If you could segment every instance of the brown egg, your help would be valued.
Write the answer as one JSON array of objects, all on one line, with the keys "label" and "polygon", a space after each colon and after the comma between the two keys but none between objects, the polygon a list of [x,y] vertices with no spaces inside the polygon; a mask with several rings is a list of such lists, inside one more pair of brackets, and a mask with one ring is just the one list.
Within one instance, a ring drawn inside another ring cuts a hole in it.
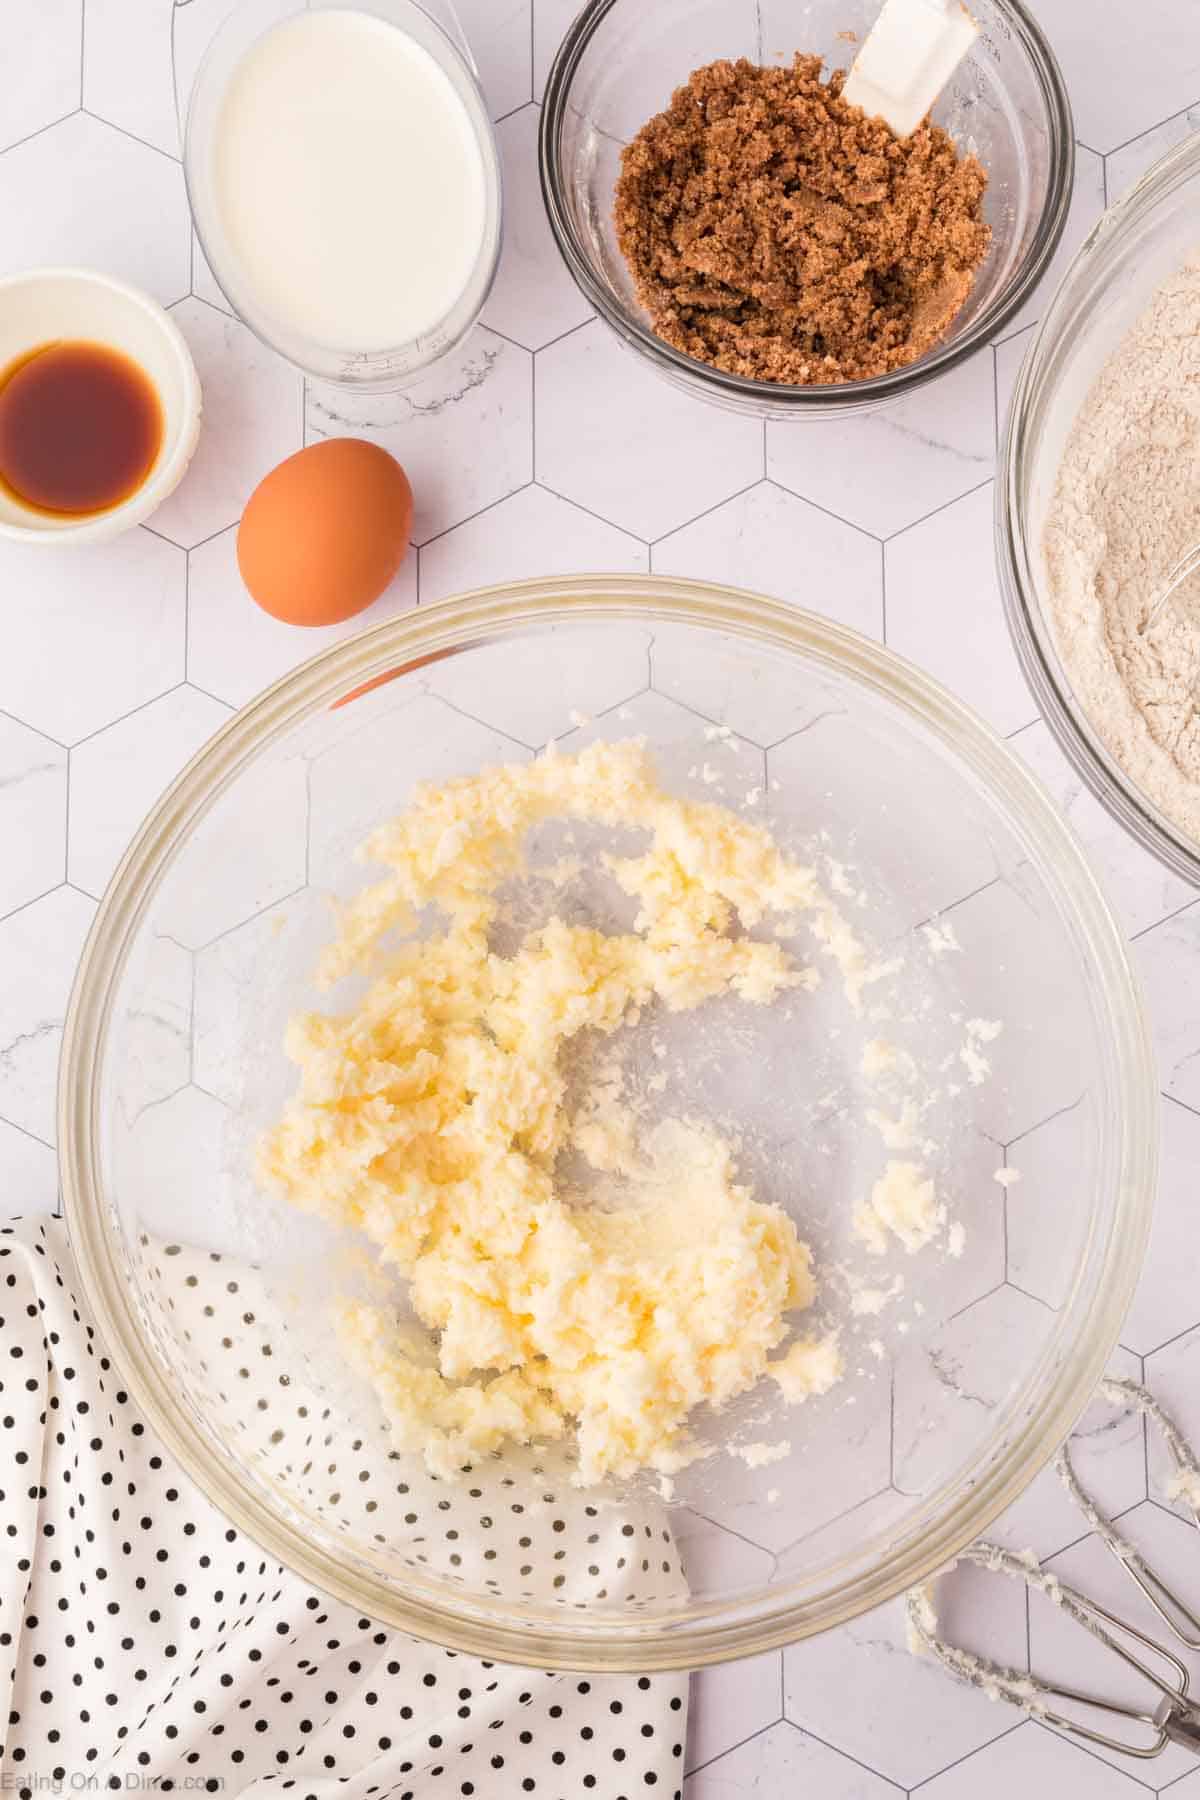
[{"label": "brown egg", "polygon": [[407,550],[413,510],[412,492],[403,468],[391,455],[372,443],[350,438],[324,440],[293,454],[268,474],[251,495],[238,529],[237,554],[240,573],[254,601],[272,616],[295,625],[322,626],[348,619],[368,607],[391,582]]}]

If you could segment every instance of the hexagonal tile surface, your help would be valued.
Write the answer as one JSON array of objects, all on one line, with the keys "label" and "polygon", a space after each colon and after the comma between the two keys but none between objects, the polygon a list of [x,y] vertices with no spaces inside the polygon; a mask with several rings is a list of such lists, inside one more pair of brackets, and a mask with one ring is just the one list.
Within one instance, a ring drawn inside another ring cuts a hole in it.
[{"label": "hexagonal tile surface", "polygon": [[[1198,63],[1190,13],[1164,0],[1155,0],[1138,14],[1138,29],[1129,31],[1121,0],[1103,0],[1086,16],[1069,0],[1042,0],[1037,17],[1060,61],[1069,88],[1078,136],[1100,153],[1106,152],[1195,100]],[[1112,80],[1112,65],[1095,56],[1094,30],[1115,32],[1121,48],[1121,80]]]},{"label": "hexagonal tile surface", "polygon": [[403,392],[360,396],[310,381],[306,414],[307,439],[352,435],[369,437],[394,454],[406,468],[414,493],[413,538],[418,544],[451,528],[523,486],[533,476],[530,441],[532,361],[527,352],[479,326],[445,364]]},{"label": "hexagonal tile surface", "polygon": [[1085,1750],[1049,1732],[1030,1720],[1012,1732],[974,1753],[921,1788],[922,1800],[1008,1800],[1017,1792],[1027,1800],[1065,1800],[1065,1796],[1086,1795],[1088,1800],[1133,1800],[1146,1791],[1137,1777],[1100,1766]]},{"label": "hexagonal tile surface", "polygon": [[1186,109],[1134,138],[1106,156],[1105,161],[1107,191],[1110,205],[1119,199],[1148,168],[1169,150],[1200,128],[1200,106],[1190,106]]},{"label": "hexagonal tile surface", "polygon": [[424,546],[421,553],[420,584],[422,601],[435,600],[469,588],[526,577],[592,572],[642,572],[648,565],[648,549],[643,543],[533,483]]},{"label": "hexagonal tile surface", "polygon": [[16,0],[5,12],[6,41],[16,69],[19,58],[20,78],[6,81],[0,104],[0,152],[70,113],[80,102],[81,28],[82,0]]},{"label": "hexagonal tile surface", "polygon": [[1013,746],[1043,783],[1079,837],[1130,935],[1137,934],[1186,905],[1195,890],[1134,842],[1092,794],[1055,743],[1046,725],[1041,720],[1013,736]]},{"label": "hexagonal tile surface", "polygon": [[973,1454],[986,1429],[987,1415],[1003,1404],[1049,1338],[1053,1320],[1045,1308],[1007,1285],[981,1299],[922,1342],[914,1345],[897,1359],[894,1376],[893,1484],[905,1495],[928,1493]]},{"label": "hexagonal tile surface", "polygon": [[561,42],[578,11],[574,0],[536,0],[534,11],[533,76],[535,101],[541,99],[551,64]]},{"label": "hexagonal tile surface", "polygon": [[756,421],[726,414],[676,389],[619,344],[598,320],[543,350],[537,358],[536,474],[543,484],[643,538],[655,540],[755,481],[762,473],[762,428]]},{"label": "hexagonal tile surface", "polygon": [[[1146,1498],[1145,1433],[1137,1413],[1121,1411],[1098,1398],[1079,1419],[1070,1441],[1072,1463],[1083,1486],[1109,1517],[1116,1518]],[[1053,1466],[1047,1466],[1002,1517],[988,1528],[987,1537],[1018,1552],[1032,1549],[1042,1560],[1058,1553],[1087,1534],[1088,1526]],[[1140,1382],[1143,1373],[1140,1359],[1120,1348],[1109,1362],[1106,1374]]]},{"label": "hexagonal tile surface", "polygon": [[197,949],[291,895],[305,883],[307,866],[308,765],[302,757],[294,755],[261,760],[212,806],[188,843],[183,872],[162,891],[155,922],[185,946]]},{"label": "hexagonal tile surface", "polygon": [[773,1796],[810,1795],[819,1800],[897,1800],[902,1790],[784,1720],[715,1760],[684,1784],[684,1800],[742,1800],[742,1796],[755,1796],[757,1800],[773,1800]]},{"label": "hexagonal tile surface", "polygon": [[71,789],[76,811],[68,861],[68,877],[80,890],[99,898],[139,823],[162,791],[230,713],[228,707],[185,685],[86,740],[72,754]]},{"label": "hexagonal tile surface", "polygon": [[1036,333],[1037,325],[1029,325],[1006,336],[993,350],[996,379],[997,446],[1002,443],[1012,395],[1022,361]]},{"label": "hexagonal tile surface", "polygon": [[1196,902],[1142,934],[1133,946],[1149,1004],[1160,1080],[1166,1092],[1192,1109],[1200,1112],[1200,1056],[1197,1052],[1195,1023],[1200,1007],[1200,902]]},{"label": "hexagonal tile surface", "polygon": [[1021,673],[1005,624],[993,556],[990,525],[993,496],[990,483],[891,539],[885,547],[886,639],[891,648],[921,664],[976,709],[1002,735],[1012,732],[1037,718],[1037,707]]},{"label": "hexagonal tile surface", "polygon": [[0,917],[51,889],[63,876],[66,840],[67,757],[61,747],[5,715],[0,715],[0,839],[6,847],[0,866]]},{"label": "hexagonal tile surface", "polygon": [[450,659],[430,672],[429,688],[474,720],[535,751],[552,738],[569,737],[573,747],[577,733],[595,717],[639,693],[647,684],[650,633],[634,623],[598,631],[584,626],[537,639],[517,638],[492,650],[481,670],[474,669],[471,658]]},{"label": "hexagonal tile surface", "polygon": [[6,631],[4,655],[0,659],[0,705],[17,718],[65,743],[73,743],[177,684],[184,675],[186,561],[181,550],[138,528],[105,545],[67,548],[0,541],[0,582]]},{"label": "hexagonal tile surface", "polygon": [[303,440],[303,378],[234,318],[192,297],[172,309],[172,316],[189,344],[200,378],[204,404],[204,422],[195,456],[178,488],[154,514],[154,529],[184,547],[196,544],[238,519],[254,487],[278,462],[301,447]]},{"label": "hexagonal tile surface", "polygon": [[37,265],[85,265],[144,287],[161,304],[169,305],[188,292],[190,273],[190,227],[181,165],[103,122],[78,112],[5,153],[0,160],[0,274]]},{"label": "hexagonal tile surface", "polygon": [[1200,1116],[1165,1096],[1161,1105],[1160,1172],[1149,1245],[1138,1289],[1122,1330],[1122,1340],[1144,1356],[1195,1323],[1196,1295],[1200,1288],[1200,1243],[1195,1227],[1196,1174],[1200,1166]]},{"label": "hexagonal tile surface", "polygon": [[[422,695],[381,713],[312,760],[310,777],[310,879],[319,887],[345,896],[360,890],[370,870],[353,860],[354,852],[375,826],[401,812],[417,782],[474,773],[487,764],[526,759],[527,748],[466,716],[431,695]],[[380,766],[396,770],[392,792],[379,779]]]},{"label": "hexagonal tile surface", "polygon": [[[1050,1113],[1044,1120],[1009,1144],[1006,1159],[1013,1182],[1003,1191],[1007,1226],[1007,1276],[1016,1286],[1056,1310],[1064,1303],[1073,1277],[1078,1241],[1078,1222],[1073,1212],[1071,1233],[1061,1230],[1063,1194],[1080,1195],[1079,1168],[1087,1167],[1096,1121],[1086,1102],[1076,1101]],[[1047,1230],[1047,1219],[1053,1216],[1059,1228]]]},{"label": "hexagonal tile surface", "polygon": [[[1148,1682],[1129,1669],[1049,1600],[1033,1593],[1029,1609],[1030,1665],[1033,1671],[1053,1679],[1068,1668],[1070,1684],[1084,1691],[1097,1692],[1123,1703],[1153,1709],[1159,1699]],[[1091,1534],[1045,1565],[1060,1579],[1160,1641],[1165,1634],[1162,1623],[1125,1570],[1096,1534]],[[1195,1526],[1174,1517],[1153,1502],[1144,1502],[1120,1520],[1121,1532],[1168,1581],[1179,1580],[1194,1564]],[[1140,1778],[1160,1790],[1196,1768],[1190,1752],[1171,1744],[1153,1761],[1134,1765]],[[1117,1752],[1095,1746],[1092,1753],[1122,1772],[1130,1770],[1130,1760]],[[1194,1688],[1200,1664],[1197,1656],[1185,1656]],[[1068,1716],[1086,1717],[1067,1702],[1062,1709]],[[1134,1740],[1144,1742],[1149,1734],[1144,1726]]]},{"label": "hexagonal tile surface", "polygon": [[503,166],[504,194],[504,244],[496,281],[484,311],[484,323],[533,351],[591,317],[591,308],[569,274],[551,234],[540,187],[537,162],[538,108],[529,104],[505,120],[496,129]]},{"label": "hexagonal tile surface", "polygon": [[783,1718],[782,1658],[778,1651],[759,1657],[741,1659],[695,1672],[690,1679],[688,1727],[684,1766],[689,1772],[711,1762],[744,1740]]},{"label": "hexagonal tile surface", "polygon": [[173,15],[180,8],[157,5],[155,0],[87,0],[82,101],[89,111],[174,157],[180,149],[171,60]]},{"label": "hexagonal tile surface", "polygon": [[1082,145],[1077,144],[1075,178],[1068,215],[1062,238],[1048,268],[1030,296],[1005,327],[1005,338],[1038,319],[1052,296],[1069,262],[1104,211],[1104,167],[1101,157]]},{"label": "hexagonal tile surface", "polygon": [[[785,1714],[797,1725],[903,1787],[912,1787],[1014,1727],[1015,1716],[976,1690],[959,1687],[934,1661],[909,1654],[904,1602],[897,1599],[856,1621],[795,1645],[784,1652]],[[962,1565],[939,1591],[939,1619],[946,1633],[1017,1668],[1025,1664],[1025,1604],[1017,1585]]]},{"label": "hexagonal tile surface", "polygon": [[455,8],[479,70],[480,79],[494,119],[500,119],[531,99],[531,0],[455,0]]},{"label": "hexagonal tile surface", "polygon": [[879,536],[887,537],[986,480],[993,473],[995,449],[992,373],[987,356],[974,356],[955,371],[932,382],[907,399],[870,415],[827,421],[818,432],[805,431],[785,422],[767,425],[767,473],[793,491]]},{"label": "hexagonal tile surface", "polygon": [[389,587],[365,612],[333,626],[309,627],[286,624],[265,613],[250,597],[239,574],[236,552],[237,528],[232,526],[188,552],[188,676],[199,687],[232,705],[239,706],[327,645],[342,640],[409,609],[417,602],[417,557],[410,552]]},{"label": "hexagonal tile surface", "polygon": [[5,1217],[35,1213],[53,1213],[58,1209],[59,1197],[57,1158],[53,1149],[15,1126],[0,1119],[0,1183],[6,1196]]},{"label": "hexagonal tile surface", "polygon": [[55,1143],[55,1074],[67,1002],[79,955],[95,909],[94,901],[68,887],[63,885],[0,922],[0,967],[5,970],[3,1019],[0,1025],[0,1117],[49,1144]]},{"label": "hexagonal tile surface", "polygon": [[[1193,1325],[1146,1358],[1146,1382],[1193,1447],[1200,1446],[1200,1328]],[[1183,1499],[1170,1497],[1169,1488],[1176,1466],[1157,1429],[1147,1423],[1148,1497],[1162,1507],[1172,1508],[1184,1520],[1192,1516]]]},{"label": "hexagonal tile surface", "polygon": [[119,1012],[114,1031],[114,1081],[110,1093],[126,1126],[136,1127],[143,1113],[178,1092],[190,1079],[192,1062],[193,960],[189,952],[167,936],[156,931],[140,938],[133,952],[128,977],[136,986]]},{"label": "hexagonal tile surface", "polygon": [[654,572],[707,579],[765,593],[815,611],[877,638],[882,636],[882,554],[876,541],[765,480],[654,544],[651,555]]}]

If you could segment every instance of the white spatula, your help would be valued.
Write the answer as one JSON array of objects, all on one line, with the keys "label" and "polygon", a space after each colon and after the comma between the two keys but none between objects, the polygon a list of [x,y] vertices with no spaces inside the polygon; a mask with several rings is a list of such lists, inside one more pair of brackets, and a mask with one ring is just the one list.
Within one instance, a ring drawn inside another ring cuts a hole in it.
[{"label": "white spatula", "polygon": [[929,110],[978,35],[979,27],[960,0],[884,0],[881,12],[855,58],[843,90],[843,99],[872,115],[882,117],[898,136],[909,136]]}]

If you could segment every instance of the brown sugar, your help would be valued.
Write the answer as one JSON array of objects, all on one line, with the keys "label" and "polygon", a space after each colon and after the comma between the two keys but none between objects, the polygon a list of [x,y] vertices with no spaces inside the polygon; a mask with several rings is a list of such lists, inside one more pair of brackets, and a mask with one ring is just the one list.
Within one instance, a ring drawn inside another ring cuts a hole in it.
[{"label": "brown sugar", "polygon": [[791,67],[763,68],[746,60],[719,61],[697,70],[624,149],[615,210],[618,239],[656,334],[678,350],[730,373],[759,380],[804,384],[856,381],[906,366],[940,341],[966,299],[991,237],[980,213],[987,176],[974,156],[960,156],[947,132],[925,121],[906,140],[841,98],[843,71],[822,82],[820,57],[798,54]]}]

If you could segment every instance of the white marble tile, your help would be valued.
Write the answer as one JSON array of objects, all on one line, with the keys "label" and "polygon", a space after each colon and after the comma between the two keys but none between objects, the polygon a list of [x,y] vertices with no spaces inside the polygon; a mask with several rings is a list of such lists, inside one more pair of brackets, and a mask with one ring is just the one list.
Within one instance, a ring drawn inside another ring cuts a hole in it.
[{"label": "white marble tile", "polygon": [[573,748],[592,719],[636,695],[647,686],[650,633],[638,624],[598,630],[582,624],[570,631],[539,639],[517,637],[490,650],[479,666],[472,657],[451,658],[430,671],[427,687],[474,720],[535,751],[555,737]]},{"label": "white marble tile", "polygon": [[533,0],[533,83],[535,100],[541,100],[550,68],[563,38],[579,12],[578,0]]},{"label": "white marble tile", "polygon": [[190,273],[190,227],[181,166],[101,121],[78,112],[0,156],[0,274],[40,265],[84,265],[138,285],[166,306],[188,292]]},{"label": "white marble tile", "polygon": [[[353,860],[355,851],[375,827],[403,810],[412,787],[418,782],[474,773],[487,764],[526,759],[528,751],[511,739],[460,714],[432,695],[422,694],[383,711],[312,760],[310,778],[310,878],[315,886],[346,896],[362,888],[365,866]],[[395,784],[381,783],[377,775],[381,766],[395,769]]]},{"label": "white marble tile", "polygon": [[1200,1038],[1197,1033],[1197,1020],[1200,1015],[1200,902],[1195,902],[1177,915],[1158,924],[1135,941],[1134,950],[1149,1005],[1160,1082],[1166,1092],[1195,1111],[1200,1111]]},{"label": "white marble tile", "polygon": [[654,539],[668,533],[759,478],[762,473],[762,426],[756,421],[724,413],[679,390],[619,344],[598,320],[538,354],[536,380],[536,475],[547,486],[643,538]]},{"label": "white marble tile", "polygon": [[1178,113],[1109,154],[1105,160],[1107,191],[1110,206],[1119,199],[1165,153],[1200,129],[1200,106],[1189,106],[1186,110]]},{"label": "white marble tile", "polygon": [[1033,292],[1005,327],[1004,336],[1009,336],[1038,319],[1053,295],[1068,264],[1105,209],[1103,160],[1090,149],[1077,144],[1075,177],[1071,202],[1062,238],[1049,266]]},{"label": "white marble tile", "polygon": [[591,307],[572,279],[552,237],[542,197],[537,162],[538,108],[528,104],[497,126],[504,180],[504,244],[496,280],[483,313],[484,323],[532,351],[591,317]]},{"label": "white marble tile", "polygon": [[100,897],[137,827],[161,793],[220,725],[230,716],[226,705],[183,685],[88,739],[71,753],[71,791],[73,812],[68,850],[68,880],[95,898]]},{"label": "white marble tile", "polygon": [[326,646],[345,639],[410,609],[417,601],[417,557],[410,552],[388,589],[365,612],[333,626],[309,627],[286,624],[267,614],[251,600],[239,573],[236,554],[236,527],[231,527],[189,551],[188,678],[199,687],[234,706],[241,705]]},{"label": "white marble tile", "polygon": [[81,30],[82,0],[9,0],[4,13],[5,50],[8,77],[0,90],[0,151],[70,113],[80,103]]},{"label": "white marble tile", "polygon": [[206,258],[198,237],[193,228],[192,240],[191,294],[219,310],[236,317],[235,311],[220,287]]},{"label": "white marble tile", "polygon": [[204,409],[199,445],[181,484],[154,514],[153,528],[180,545],[193,546],[238,519],[255,486],[277,463],[300,448],[303,441],[303,378],[237,320],[191,297],[172,308],[172,316],[189,344],[200,378]]},{"label": "white marble tile", "polygon": [[674,1535],[683,1569],[693,1591],[702,1591],[709,1596],[738,1596],[770,1579],[777,1562],[774,1555],[727,1530],[699,1514],[682,1509],[673,1523]]},{"label": "white marble tile", "polygon": [[685,1768],[689,1772],[709,1763],[751,1735],[782,1719],[783,1707],[781,1653],[777,1651],[758,1657],[746,1658],[694,1672],[690,1678]]},{"label": "white marble tile", "polygon": [[531,100],[531,0],[454,0],[456,10],[479,72],[480,80],[493,118],[499,119]]},{"label": "white marble tile", "polygon": [[1123,0],[1095,0],[1091,6],[1080,7],[1076,0],[1039,0],[1037,18],[1061,64],[1069,90],[1078,136],[1095,150],[1106,152],[1195,100],[1200,69],[1193,9],[1187,0],[1149,0],[1133,9]]},{"label": "white marble tile", "polygon": [[0,714],[0,875],[0,917],[43,894],[63,878],[66,844],[67,757],[62,748],[8,716]]},{"label": "white marble tile", "polygon": [[185,1086],[190,1078],[192,1057],[193,960],[189,952],[178,943],[156,931],[138,940],[129,967],[127,999],[122,1005],[116,1030],[113,1084],[108,1092],[126,1126],[135,1127],[147,1109],[158,1105]]},{"label": "white marble tile", "polygon": [[922,1800],[1009,1800],[1018,1792],[1024,1800],[1073,1800],[1086,1795],[1086,1800],[1134,1800],[1146,1791],[1139,1778],[1103,1766],[1078,1746],[1030,1721],[935,1778],[921,1790]]},{"label": "white marble tile", "polygon": [[651,555],[653,571],[725,583],[790,601],[879,639],[882,635],[882,552],[877,541],[766,480],[753,487],[654,544]]},{"label": "white marble tile", "polygon": [[783,1796],[804,1796],[816,1800],[898,1800],[901,1790],[866,1768],[822,1744],[785,1720],[733,1749],[685,1782],[683,1800],[783,1800]]},{"label": "white marble tile", "polygon": [[1012,1283],[1054,1309],[1064,1305],[1072,1281],[1078,1245],[1077,1233],[1047,1228],[1049,1219],[1062,1222],[1062,1196],[1072,1194],[1076,1210],[1080,1205],[1079,1164],[1090,1154],[1095,1122],[1085,1105],[1069,1103],[1009,1144],[1005,1159],[1014,1179],[1004,1194],[1007,1228],[1007,1274]]},{"label": "white marble tile", "polygon": [[[1120,1702],[1153,1709],[1159,1697],[1144,1679],[1124,1667],[1116,1657],[1045,1597],[1031,1594],[1029,1614],[1031,1668],[1045,1678],[1064,1680],[1083,1690],[1102,1693]],[[1049,1561],[1047,1568],[1065,1582],[1145,1632],[1161,1639],[1165,1634],[1162,1623],[1119,1562],[1094,1533]],[[1184,1583],[1189,1569],[1194,1569],[1195,1528],[1150,1502],[1144,1502],[1120,1520],[1120,1530],[1167,1579]],[[1092,1753],[1124,1773],[1135,1767],[1142,1778],[1160,1790],[1197,1766],[1190,1752],[1171,1745],[1152,1762],[1132,1765],[1126,1756],[1095,1746]],[[1200,1670],[1200,1658],[1182,1653],[1194,1690]],[[1087,1717],[1067,1702],[1062,1708],[1068,1716]],[[1134,1742],[1154,1736],[1144,1726]],[[1131,1727],[1112,1721],[1123,1733]]]},{"label": "white marble tile", "polygon": [[[1145,1442],[1141,1420],[1135,1413],[1122,1413],[1098,1399],[1083,1413],[1070,1440],[1072,1461],[1081,1483],[1110,1518],[1146,1499]],[[1053,1467],[1047,1465],[1021,1497],[988,1528],[986,1537],[1018,1552],[1032,1549],[1041,1560],[1055,1555],[1087,1533],[1087,1524]],[[1108,1364],[1107,1373],[1124,1379],[1141,1380],[1141,1360],[1120,1347]]]},{"label": "white marble tile", "polygon": [[986,721],[1005,735],[1036,719],[1038,710],[1020,669],[1004,620],[992,548],[992,488],[990,483],[890,540],[885,547],[886,640],[891,648],[917,662],[980,712]]},{"label": "white marble tile", "polygon": [[481,327],[470,334],[463,347],[415,385],[399,393],[358,395],[310,381],[305,422],[309,441],[322,437],[365,436],[387,448],[406,468],[414,494],[413,538],[418,544],[444,532],[525,485],[531,479],[532,359],[529,353]]},{"label": "white marble tile", "polygon": [[807,430],[788,422],[767,425],[767,473],[798,494],[879,536],[889,536],[981,483],[994,473],[995,443],[991,358],[983,351],[952,372],[924,386],[912,396],[868,415],[827,421]]},{"label": "white marble tile", "polygon": [[1128,933],[1139,933],[1185,905],[1195,890],[1134,843],[1084,784],[1055,742],[1047,726],[1040,721],[1012,737],[1012,744],[1049,792],[1078,837]]},{"label": "white marble tile", "polygon": [[1023,359],[1038,329],[1035,323],[1013,333],[993,348],[995,367],[998,452],[1002,443],[1013,391]]},{"label": "white marble tile", "polygon": [[181,550],[138,528],[107,545],[65,548],[0,541],[0,590],[4,624],[4,650],[0,660],[0,707],[65,744],[75,742],[178,683],[184,675],[185,595],[186,563]]},{"label": "white marble tile", "polygon": [[[792,1646],[784,1652],[786,1718],[903,1787],[912,1787],[1012,1728],[1016,1717],[975,1690],[958,1687],[935,1662],[909,1653],[903,1600],[897,1599],[849,1624]],[[962,1565],[940,1590],[942,1625],[975,1649],[988,1650],[1013,1666],[1025,1665],[1025,1598],[1015,1585]]]},{"label": "white marble tile", "polygon": [[16,1127],[0,1119],[0,1220],[33,1214],[53,1213],[60,1203],[57,1160],[54,1150]]},{"label": "white marble tile", "polygon": [[175,157],[180,151],[171,60],[172,22],[178,8],[158,0],[87,0],[83,92],[83,102],[88,111]]},{"label": "white marble tile", "polygon": [[533,483],[424,546],[420,556],[420,589],[422,602],[440,599],[463,590],[526,577],[542,577],[602,571],[640,573],[648,567],[647,545]]},{"label": "white marble tile", "polygon": [[79,954],[95,910],[94,901],[64,885],[0,922],[0,992],[4,996],[0,1035],[0,1117],[48,1143],[55,1143],[55,1079],[66,1006]]},{"label": "white marble tile", "polygon": [[156,911],[156,926],[190,948],[199,948],[295,892],[305,883],[307,870],[308,764],[302,756],[289,755],[260,761],[217,801],[202,821],[187,849],[187,878],[175,881]]},{"label": "white marble tile", "polygon": [[1200,1290],[1200,1234],[1196,1229],[1196,1184],[1200,1161],[1200,1115],[1164,1096],[1161,1105],[1160,1169],[1150,1239],[1139,1285],[1122,1330],[1122,1340],[1143,1356],[1194,1324]]},{"label": "white marble tile", "polygon": [[237,4],[239,0],[173,0],[171,11],[171,56],[174,80],[174,100],[177,116],[185,118],[191,90],[198,67],[213,36]]}]

